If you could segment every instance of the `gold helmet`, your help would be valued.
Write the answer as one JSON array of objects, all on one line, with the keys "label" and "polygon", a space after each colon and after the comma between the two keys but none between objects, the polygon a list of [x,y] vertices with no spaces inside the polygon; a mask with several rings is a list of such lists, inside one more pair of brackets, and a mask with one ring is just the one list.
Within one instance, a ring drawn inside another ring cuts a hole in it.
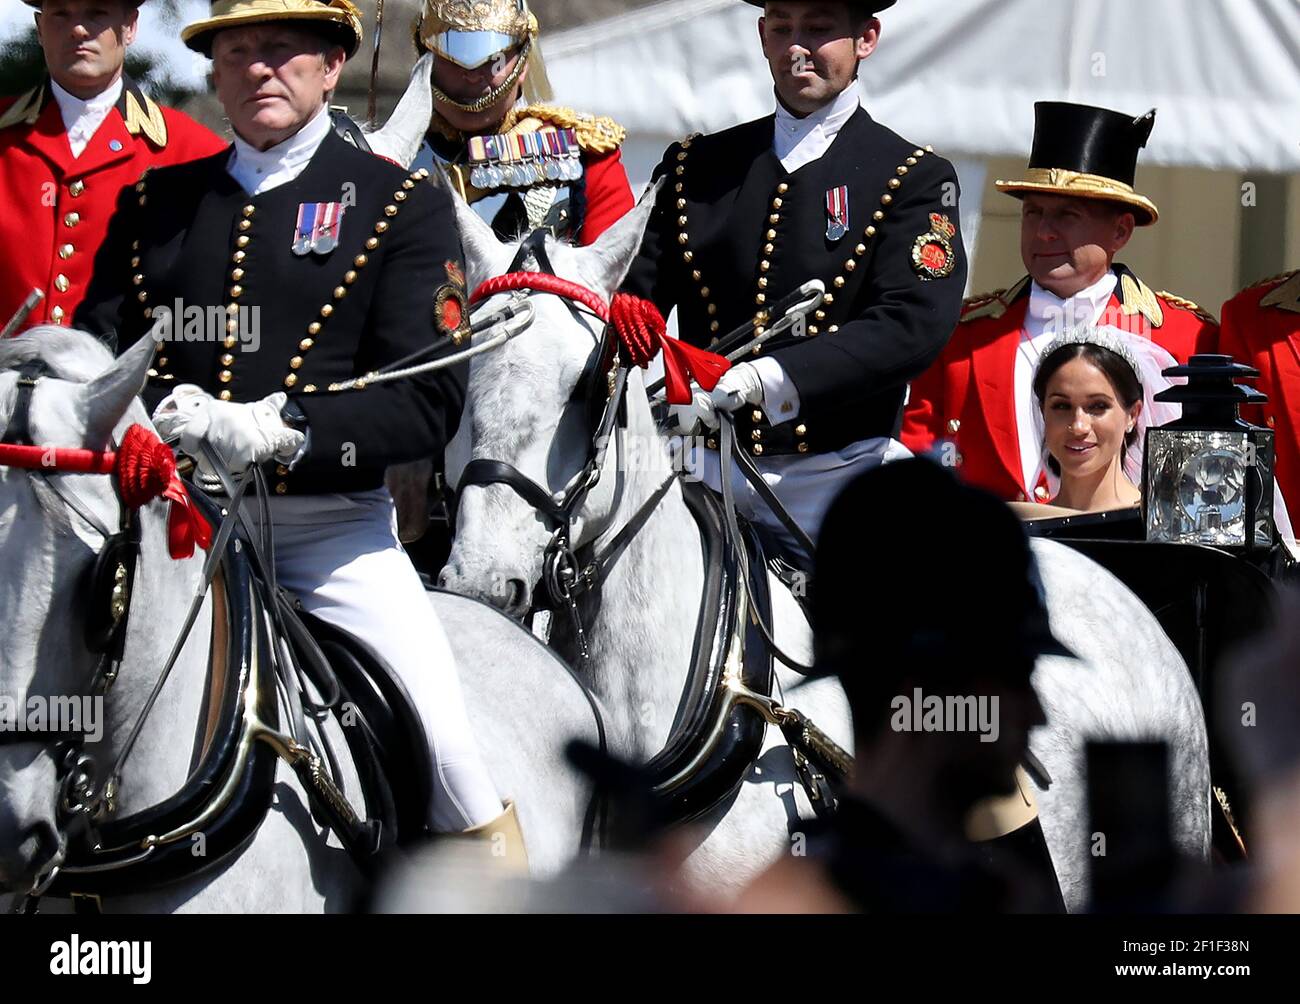
[{"label": "gold helmet", "polygon": [[487,94],[471,103],[458,102],[434,86],[434,94],[440,100],[471,113],[479,112],[493,105],[514,88],[526,68],[528,72],[524,82],[525,96],[530,103],[549,100],[551,95],[538,42],[539,27],[536,17],[528,8],[527,0],[425,0],[422,13],[414,26],[417,46],[466,69],[476,68],[504,54],[519,50],[519,58],[506,79]]}]

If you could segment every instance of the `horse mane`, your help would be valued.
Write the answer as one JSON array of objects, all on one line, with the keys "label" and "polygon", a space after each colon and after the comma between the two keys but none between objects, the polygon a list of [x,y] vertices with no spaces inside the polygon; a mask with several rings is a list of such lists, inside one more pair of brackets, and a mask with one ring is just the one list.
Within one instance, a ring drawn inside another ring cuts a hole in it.
[{"label": "horse mane", "polygon": [[105,371],[114,362],[114,355],[103,342],[86,332],[55,325],[43,325],[32,328],[13,338],[0,341],[0,372],[36,359],[43,360],[55,378],[85,384]]}]

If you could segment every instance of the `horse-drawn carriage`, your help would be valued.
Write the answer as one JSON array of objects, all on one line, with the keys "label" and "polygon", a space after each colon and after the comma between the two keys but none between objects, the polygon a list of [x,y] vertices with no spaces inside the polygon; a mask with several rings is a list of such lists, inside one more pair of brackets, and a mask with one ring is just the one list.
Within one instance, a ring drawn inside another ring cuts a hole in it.
[{"label": "horse-drawn carriage", "polygon": [[1029,534],[1066,543],[1117,576],[1154,615],[1183,658],[1200,695],[1209,732],[1211,773],[1214,780],[1214,844],[1222,856],[1235,859],[1246,852],[1240,822],[1247,814],[1246,792],[1228,755],[1219,671],[1226,657],[1270,627],[1275,619],[1278,589],[1296,576],[1297,563],[1279,528],[1274,506],[1272,433],[1240,421],[1238,405],[1263,403],[1263,395],[1234,381],[1259,374],[1225,356],[1197,356],[1187,366],[1166,370],[1166,376],[1189,379],[1185,385],[1171,387],[1158,398],[1183,404],[1183,418],[1148,432],[1142,508],[1099,513],[1037,516],[1032,505],[1021,507]]}]

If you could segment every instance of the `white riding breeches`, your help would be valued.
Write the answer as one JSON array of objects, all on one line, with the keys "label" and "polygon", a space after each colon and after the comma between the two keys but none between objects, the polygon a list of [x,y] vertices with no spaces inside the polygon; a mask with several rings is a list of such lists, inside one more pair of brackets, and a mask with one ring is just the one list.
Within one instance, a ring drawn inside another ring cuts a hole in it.
[{"label": "white riding breeches", "polygon": [[[297,596],[308,612],[360,639],[386,661],[412,698],[423,724],[433,763],[431,826],[438,832],[457,832],[495,819],[503,808],[468,723],[453,653],[418,575],[397,538],[395,506],[386,488],[373,491],[270,499],[276,571],[280,584]],[[256,505],[244,505],[256,526]]]}]

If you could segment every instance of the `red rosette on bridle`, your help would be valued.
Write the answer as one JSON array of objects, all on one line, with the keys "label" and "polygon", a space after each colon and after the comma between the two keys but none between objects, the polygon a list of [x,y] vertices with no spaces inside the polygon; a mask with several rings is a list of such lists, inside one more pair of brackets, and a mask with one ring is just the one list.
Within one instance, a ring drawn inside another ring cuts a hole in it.
[{"label": "red rosette on bridle", "polygon": [[212,527],[194,505],[179,477],[173,452],[150,430],[138,424],[128,427],[115,456],[114,469],[123,503],[132,508],[138,508],[159,497],[166,498],[170,503],[168,519],[168,537],[169,553],[173,559],[187,558],[193,555],[196,544],[205,550],[211,546]]},{"label": "red rosette on bridle", "polygon": [[619,293],[614,296],[610,308],[610,321],[630,362],[643,368],[662,351],[667,403],[676,405],[689,404],[692,398],[690,384],[692,379],[706,390],[712,390],[720,378],[731,366],[731,362],[723,357],[667,336],[665,320],[653,302],[627,293]]}]

